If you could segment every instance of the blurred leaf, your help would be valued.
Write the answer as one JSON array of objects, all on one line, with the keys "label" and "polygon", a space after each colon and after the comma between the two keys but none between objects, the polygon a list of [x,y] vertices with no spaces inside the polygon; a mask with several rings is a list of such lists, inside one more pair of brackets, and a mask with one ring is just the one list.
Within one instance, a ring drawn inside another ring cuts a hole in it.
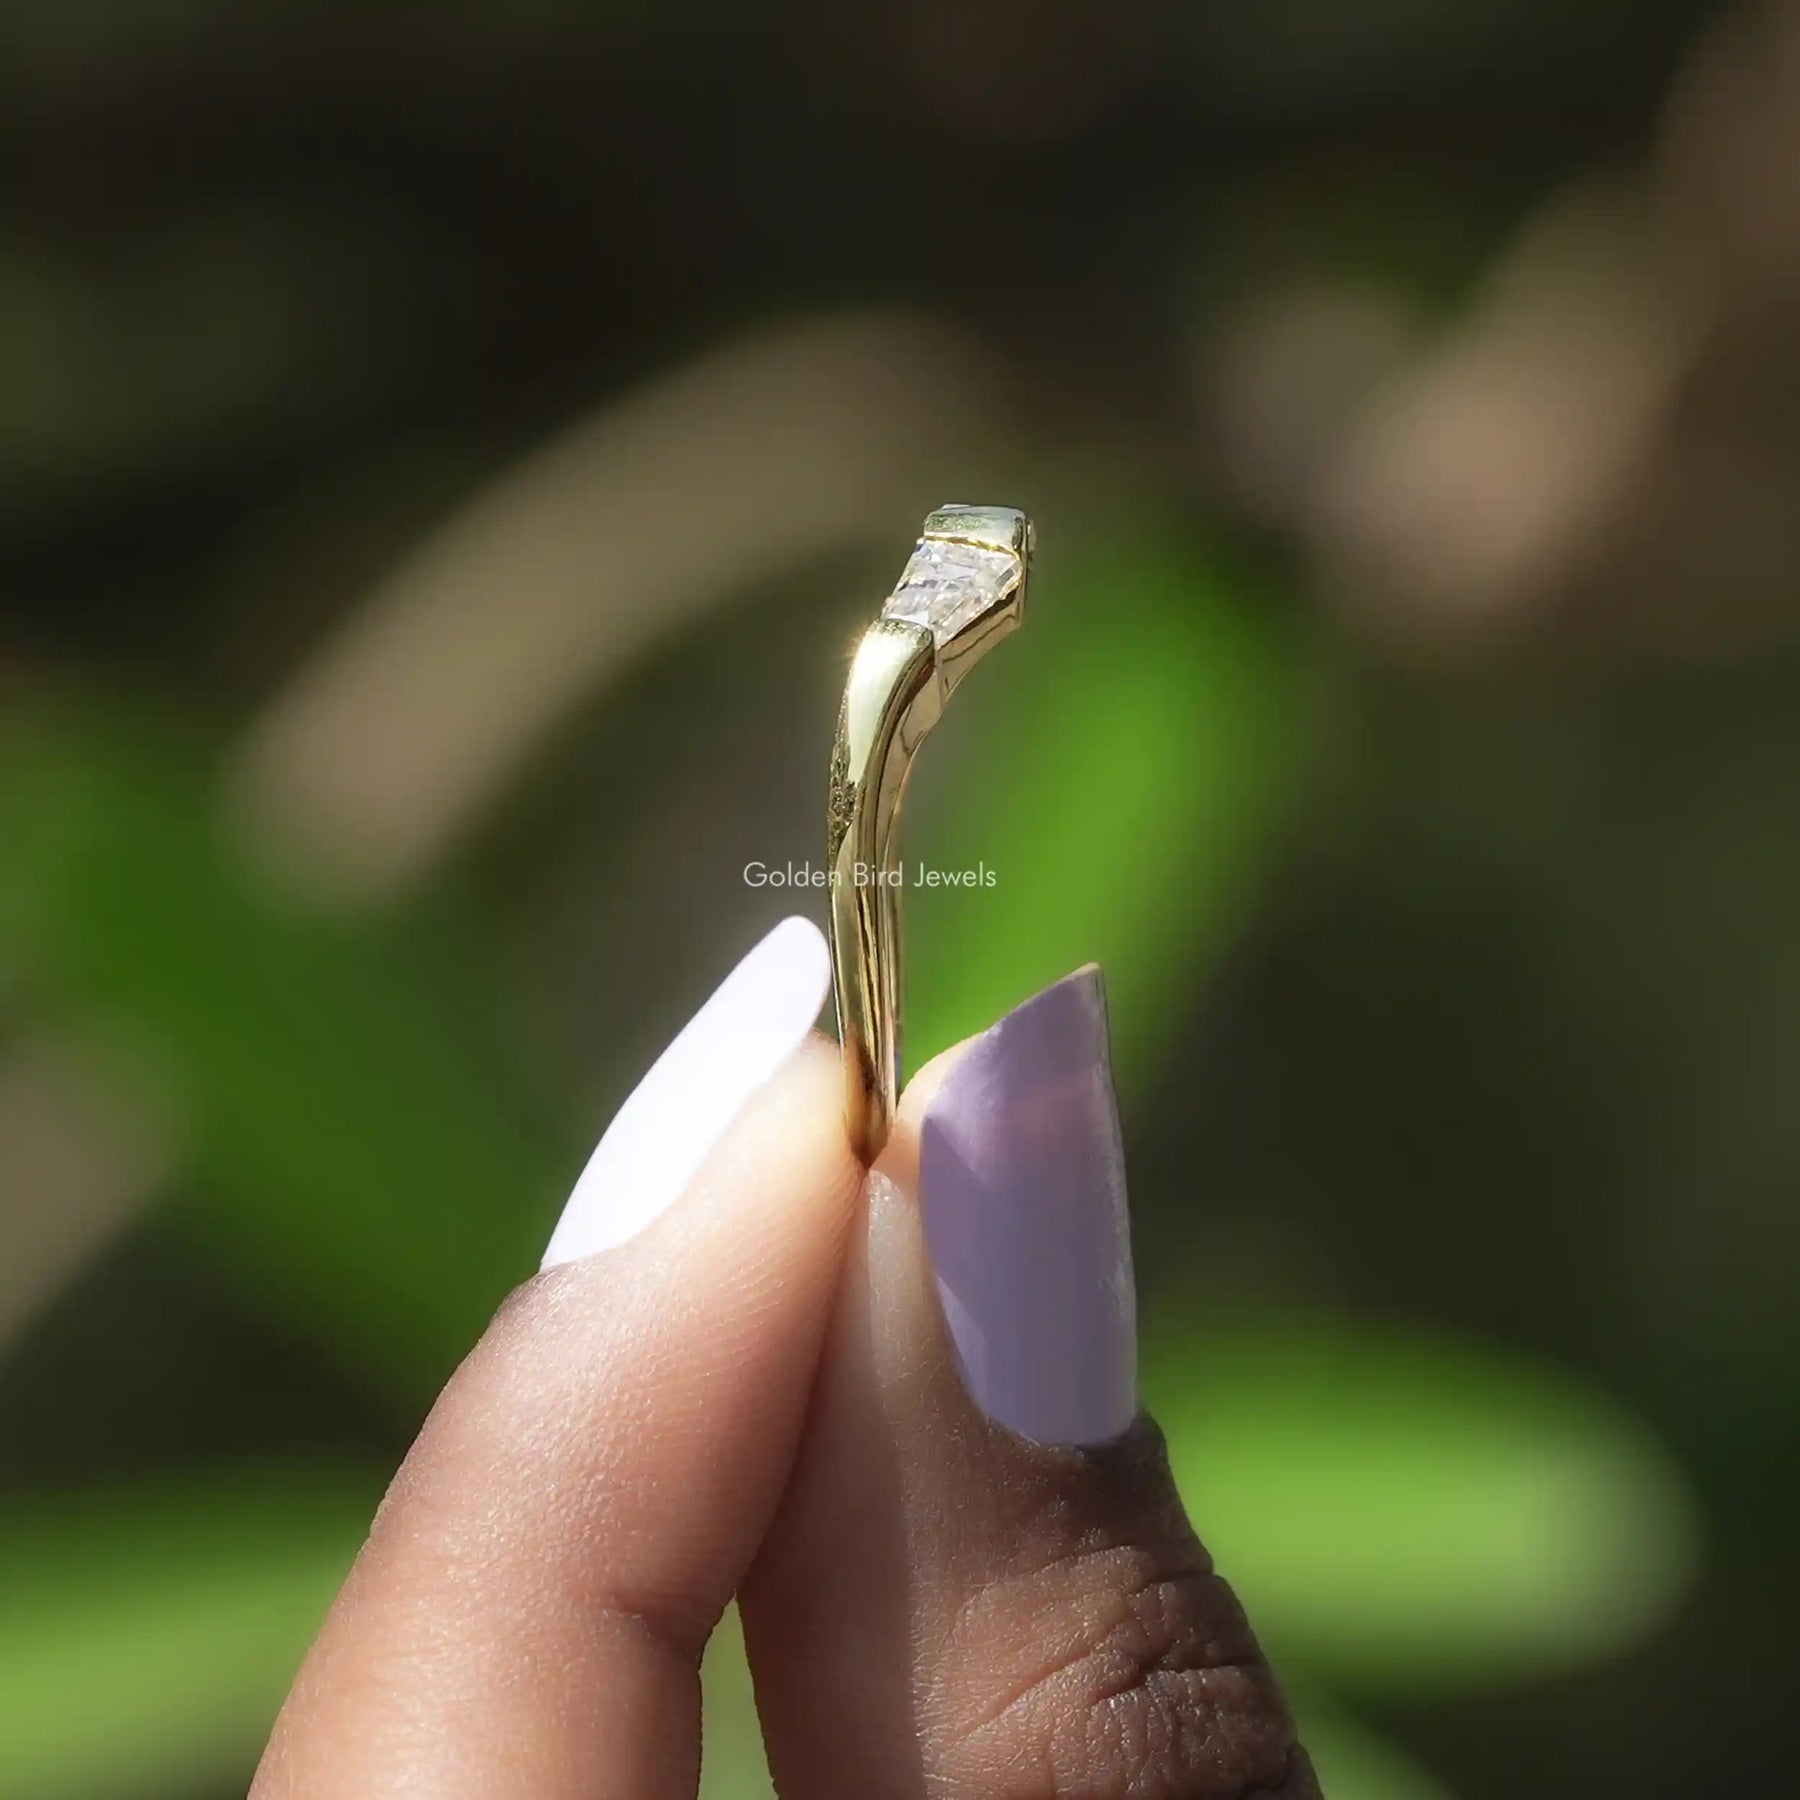
[{"label": "blurred leaf", "polygon": [[[1153,533],[1039,558],[1027,625],[978,675],[980,701],[950,710],[940,734],[964,739],[922,760],[907,894],[909,1069],[1088,960],[1102,963],[1107,980],[1122,1079],[1149,1065],[1191,999],[1193,984],[1226,929],[1268,835],[1297,746],[1297,640],[1270,609],[1235,591],[1216,567],[1176,540]],[[987,867],[996,885],[953,891],[916,889],[911,865],[923,858],[933,868]]]},{"label": "blurred leaf", "polygon": [[505,1286],[529,1273],[568,1169],[502,1100],[508,1084],[489,1051],[494,1031],[458,997],[479,998],[479,985],[418,918],[346,925],[288,910],[220,831],[202,757],[143,723],[69,711],[52,718],[11,718],[0,732],[0,955],[13,954],[57,1000],[127,1036],[158,1069],[194,1140],[197,1164],[185,1187],[182,1214],[252,1287],[354,1374],[378,1379],[409,1403],[428,1398],[476,1335]]},{"label": "blurred leaf", "polygon": [[311,1470],[221,1471],[181,1486],[87,1493],[53,1502],[8,1502],[0,1514],[0,1791],[11,1800],[118,1800],[179,1792],[241,1776],[260,1748],[300,1659],[358,1548],[380,1484]]},{"label": "blurred leaf", "polygon": [[1145,1395],[1165,1428],[1178,1480],[1204,1535],[1278,1658],[1355,1690],[1434,1692],[1541,1676],[1618,1650],[1651,1629],[1681,1591],[1695,1553],[1689,1501],[1678,1475],[1647,1434],[1616,1406],[1562,1374],[1498,1353],[1422,1334],[1323,1323],[1209,1334],[1166,1316],[1147,1333]]},{"label": "blurred leaf", "polygon": [[1301,1737],[1318,1773],[1321,1791],[1332,1800],[1450,1800],[1449,1791],[1380,1736],[1313,1694],[1291,1695]]},{"label": "blurred leaf", "polygon": [[699,1800],[773,1800],[773,1789],[765,1757],[739,1615],[734,1604],[727,1612],[707,1647],[703,1668],[704,1710],[704,1754]]}]

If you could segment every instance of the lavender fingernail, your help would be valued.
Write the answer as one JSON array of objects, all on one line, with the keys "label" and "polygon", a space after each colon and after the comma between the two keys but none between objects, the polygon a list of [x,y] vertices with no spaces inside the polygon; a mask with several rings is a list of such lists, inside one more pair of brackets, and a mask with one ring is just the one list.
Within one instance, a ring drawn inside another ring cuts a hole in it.
[{"label": "lavender fingernail", "polygon": [[951,1338],[969,1391],[989,1417],[1038,1442],[1068,1445],[1099,1443],[1123,1432],[1136,1412],[1136,1325],[1126,1186],[1110,1063],[1104,986],[1099,969],[1090,965],[1025,1002],[968,1047],[931,1100],[922,1126],[920,1185],[924,1232]]}]

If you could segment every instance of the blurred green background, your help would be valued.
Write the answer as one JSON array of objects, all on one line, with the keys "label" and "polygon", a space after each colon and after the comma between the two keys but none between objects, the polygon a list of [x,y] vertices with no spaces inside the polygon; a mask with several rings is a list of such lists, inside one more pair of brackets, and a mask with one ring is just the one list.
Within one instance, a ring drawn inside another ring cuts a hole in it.
[{"label": "blurred green background", "polygon": [[[915,1060],[1090,956],[1108,967],[1133,1177],[1150,1395],[1196,1517],[1286,1675],[1333,1800],[1624,1799],[1783,1791],[1800,1761],[1793,1719],[1800,1004],[1800,12],[1665,0],[1273,0],[1258,8],[1136,0],[366,6],[66,0],[0,20],[0,1793],[7,1800],[214,1800],[240,1791],[296,1661],[430,1397],[508,1286],[527,1275],[600,1123],[732,960],[802,895],[745,885],[744,865],[820,861],[824,770],[847,647],[901,566],[922,513],[951,497],[1022,504],[1040,523],[1032,617],[925,759],[909,811],[908,854],[988,864],[998,886],[913,899],[908,1032]],[[741,1656],[728,1629],[709,1661],[708,1800],[765,1794]]]}]

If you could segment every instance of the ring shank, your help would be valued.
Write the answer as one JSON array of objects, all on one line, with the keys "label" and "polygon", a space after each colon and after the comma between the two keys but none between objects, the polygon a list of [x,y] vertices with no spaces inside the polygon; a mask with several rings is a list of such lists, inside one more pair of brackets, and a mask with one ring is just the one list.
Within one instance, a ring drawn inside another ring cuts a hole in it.
[{"label": "ring shank", "polygon": [[828,799],[828,843],[834,983],[845,1067],[846,1119],[853,1150],[865,1164],[872,1163],[887,1141],[900,1081],[900,867],[897,856],[898,824],[905,785],[917,747],[942,711],[931,633],[915,624],[882,618],[868,628],[853,660],[833,754]]}]

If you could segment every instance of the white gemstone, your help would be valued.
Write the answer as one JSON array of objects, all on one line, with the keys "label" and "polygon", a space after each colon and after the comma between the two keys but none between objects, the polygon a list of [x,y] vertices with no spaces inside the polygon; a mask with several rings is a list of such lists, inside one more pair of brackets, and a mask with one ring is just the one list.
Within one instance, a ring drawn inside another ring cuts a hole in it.
[{"label": "white gemstone", "polygon": [[1016,584],[1020,572],[1018,556],[1009,551],[951,541],[921,539],[902,574],[899,585],[883,608],[885,617],[926,625],[940,644],[998,604]]}]

